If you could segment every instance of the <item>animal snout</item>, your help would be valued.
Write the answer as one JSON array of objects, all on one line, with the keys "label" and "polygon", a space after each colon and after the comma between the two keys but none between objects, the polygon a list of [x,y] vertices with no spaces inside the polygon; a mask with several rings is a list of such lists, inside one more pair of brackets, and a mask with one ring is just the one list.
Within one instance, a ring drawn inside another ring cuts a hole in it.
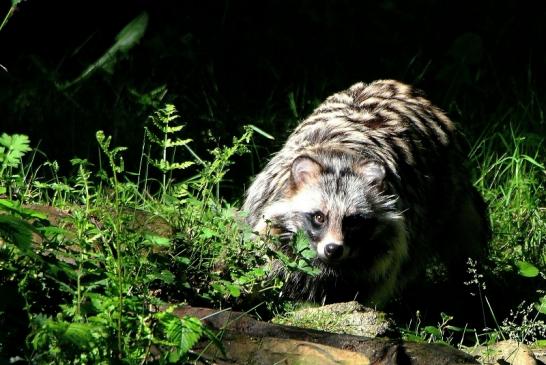
[{"label": "animal snout", "polygon": [[329,243],[324,246],[324,252],[327,259],[332,260],[336,260],[342,257],[344,249],[342,245],[335,243]]}]

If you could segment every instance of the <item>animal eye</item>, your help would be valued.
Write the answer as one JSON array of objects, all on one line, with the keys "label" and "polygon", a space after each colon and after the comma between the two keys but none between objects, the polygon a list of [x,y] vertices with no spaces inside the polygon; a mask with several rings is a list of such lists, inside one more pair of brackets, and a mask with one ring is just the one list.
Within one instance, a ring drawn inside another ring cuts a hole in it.
[{"label": "animal eye", "polygon": [[314,223],[318,225],[322,225],[325,221],[325,217],[323,213],[319,212],[315,213],[314,213],[312,217]]}]

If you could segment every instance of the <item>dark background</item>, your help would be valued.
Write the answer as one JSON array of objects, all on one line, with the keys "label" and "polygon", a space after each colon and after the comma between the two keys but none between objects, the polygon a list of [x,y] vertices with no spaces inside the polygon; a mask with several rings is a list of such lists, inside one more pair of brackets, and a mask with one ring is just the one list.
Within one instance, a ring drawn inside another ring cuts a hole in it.
[{"label": "dark background", "polygon": [[[233,136],[240,135],[244,124],[254,124],[278,138],[273,143],[258,135],[253,157],[240,158],[238,172],[225,187],[228,195],[238,196],[241,187],[283,140],[297,122],[325,97],[360,80],[368,82],[380,78],[393,78],[417,85],[438,105],[448,111],[451,118],[462,124],[470,139],[481,134],[492,123],[507,123],[503,116],[523,105],[542,105],[544,101],[546,1],[452,1],[430,0],[408,1],[206,1],[59,1],[25,0],[0,34],[0,62],[8,71],[0,70],[0,131],[28,134],[50,160],[58,160],[63,168],[69,167],[68,159],[77,156],[93,160],[97,158],[96,130],[103,129],[114,137],[114,145],[129,146],[128,167],[135,169],[141,150],[144,124],[153,107],[142,103],[137,96],[165,85],[168,91],[164,100],[175,104],[186,125],[185,134],[194,139],[193,148],[206,157],[206,150],[221,144],[229,144]],[[111,73],[101,71],[65,90],[59,90],[54,84],[73,80],[108,50],[120,30],[144,10],[149,14],[148,28],[140,43],[114,65]],[[530,117],[524,128],[540,134],[544,132],[544,119]],[[1,16],[7,13],[11,2],[3,1],[0,6]]]},{"label": "dark background", "polygon": [[[473,0],[361,1],[338,0],[254,1],[82,1],[24,0],[0,34],[0,81],[0,132],[27,134],[41,152],[33,158],[35,167],[47,159],[60,161],[60,175],[70,175],[69,159],[77,156],[97,163],[99,154],[94,132],[100,129],[113,136],[113,146],[129,146],[125,158],[128,169],[136,172],[142,152],[143,127],[157,106],[146,102],[142,96],[164,86],[168,91],[163,100],[176,106],[186,127],[184,135],[194,140],[191,146],[202,157],[207,159],[209,150],[219,145],[230,144],[234,136],[242,135],[244,124],[254,124],[277,138],[274,142],[256,134],[251,154],[237,158],[222,186],[222,193],[228,200],[240,200],[245,186],[273,152],[277,150],[295,125],[326,97],[359,81],[392,78],[416,85],[462,126],[470,145],[489,133],[502,128],[514,128],[516,135],[546,136],[543,109],[546,104],[546,1]],[[148,27],[141,41],[125,55],[116,59],[110,73],[102,70],[64,90],[57,86],[75,79],[113,45],[119,32],[143,11],[149,15]],[[488,287],[499,319],[524,298],[534,298],[536,284],[521,283],[511,278]],[[0,0],[0,18],[8,12],[11,1]],[[447,299],[439,293],[441,309],[453,314]],[[181,150],[177,160],[191,159],[190,155]],[[414,302],[422,303],[422,292],[416,291]],[[456,317],[468,319],[479,312]]]}]

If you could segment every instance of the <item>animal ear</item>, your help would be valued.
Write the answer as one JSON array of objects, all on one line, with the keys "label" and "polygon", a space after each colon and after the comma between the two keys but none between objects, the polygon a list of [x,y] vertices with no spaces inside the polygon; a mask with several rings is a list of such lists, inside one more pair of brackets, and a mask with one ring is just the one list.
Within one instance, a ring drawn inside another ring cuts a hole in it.
[{"label": "animal ear", "polygon": [[359,174],[365,178],[369,183],[371,185],[375,186],[381,190],[384,190],[384,185],[386,173],[384,166],[379,163],[375,161],[365,161],[358,164],[355,169],[357,170]]},{"label": "animal ear", "polygon": [[300,186],[311,182],[317,179],[322,170],[322,166],[318,162],[311,158],[307,156],[299,156],[292,162],[291,173],[291,179],[296,186]]}]

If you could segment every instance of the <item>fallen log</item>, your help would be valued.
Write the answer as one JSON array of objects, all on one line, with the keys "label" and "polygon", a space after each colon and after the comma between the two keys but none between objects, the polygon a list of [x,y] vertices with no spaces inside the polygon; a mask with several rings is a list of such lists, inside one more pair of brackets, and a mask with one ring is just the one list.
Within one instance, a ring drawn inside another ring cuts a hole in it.
[{"label": "fallen log", "polygon": [[226,364],[310,364],[314,365],[325,364],[425,365],[468,364],[479,364],[472,356],[446,345],[409,342],[398,339],[376,338],[331,333],[315,330],[274,324],[257,320],[244,313],[232,311],[220,311],[212,309],[185,306],[175,309],[174,314],[181,316],[189,315],[201,318],[208,327],[222,332],[221,338],[226,350],[225,357],[218,350],[204,344],[198,349],[204,351],[204,357],[209,359],[209,363]]}]

